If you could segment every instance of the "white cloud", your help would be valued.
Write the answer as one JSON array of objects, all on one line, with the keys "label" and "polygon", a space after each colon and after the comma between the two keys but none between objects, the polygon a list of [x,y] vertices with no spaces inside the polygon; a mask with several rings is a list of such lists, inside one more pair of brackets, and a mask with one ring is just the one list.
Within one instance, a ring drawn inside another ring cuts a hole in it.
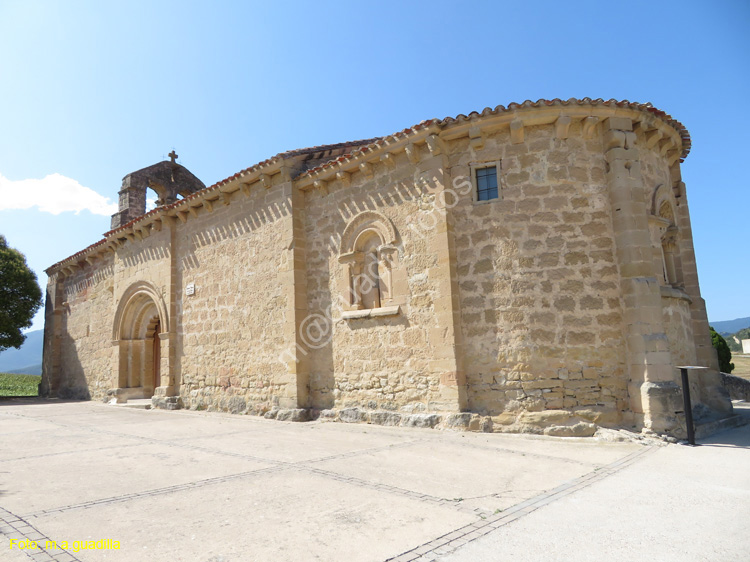
[{"label": "white cloud", "polygon": [[28,179],[13,181],[6,178],[0,174],[0,210],[29,209],[36,206],[40,211],[57,215],[64,212],[74,212],[78,214],[83,210],[87,210],[94,214],[110,216],[117,211],[117,205],[93,190],[83,186],[75,180],[56,173],[47,176],[42,179]]}]

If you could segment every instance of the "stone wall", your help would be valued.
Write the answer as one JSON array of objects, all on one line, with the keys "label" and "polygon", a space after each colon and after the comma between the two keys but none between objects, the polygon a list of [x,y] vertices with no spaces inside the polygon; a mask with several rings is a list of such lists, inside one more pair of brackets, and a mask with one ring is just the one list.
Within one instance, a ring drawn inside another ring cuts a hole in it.
[{"label": "stone wall", "polygon": [[508,130],[486,137],[482,150],[468,150],[468,139],[456,142],[451,161],[452,178],[470,177],[470,163],[501,161],[500,200],[476,203],[470,194],[460,198],[453,211],[455,217],[462,327],[465,349],[464,361],[471,410],[497,416],[495,422],[515,423],[517,412],[597,407],[609,413],[608,419],[615,422],[627,405],[620,294],[606,191],[601,141],[584,139],[579,125],[572,126],[567,140],[556,139],[554,126],[536,126],[526,130],[524,144],[513,144]]},{"label": "stone wall", "polygon": [[[697,277],[685,188],[680,176],[679,158],[686,155],[687,132],[669,118],[637,104],[615,105],[583,100],[573,105],[533,104],[421,124],[391,136],[358,143],[306,149],[280,155],[114,229],[102,241],[49,269],[43,388],[53,395],[119,399],[153,395],[158,405],[262,414],[285,419],[304,419],[311,413],[349,421],[533,432],[557,435],[591,435],[598,425],[619,425],[665,432],[679,430],[680,395],[674,364],[695,363],[716,369]],[[715,369],[701,376],[694,394],[697,403],[722,412],[732,410]],[[499,199],[475,202],[474,170],[486,165],[498,166]],[[377,264],[378,292],[362,289],[364,264]]]},{"label": "stone wall", "polygon": [[695,351],[689,302],[681,291],[669,290],[662,290],[662,307],[663,315],[669,346],[669,351],[675,365],[693,365],[697,362]]},{"label": "stone wall", "polygon": [[112,386],[112,327],[110,321],[110,312],[114,305],[112,280],[114,268],[113,256],[109,253],[105,258],[77,271],[61,283],[57,306],[59,327],[56,334],[61,373],[57,395],[66,398],[86,398],[101,399]]},{"label": "stone wall", "polygon": [[[438,407],[440,378],[433,362],[437,353],[433,335],[439,328],[435,315],[436,280],[427,271],[437,266],[437,257],[432,251],[433,231],[424,232],[413,226],[429,221],[435,207],[426,186],[416,181],[413,169],[403,154],[388,164],[378,164],[366,173],[358,170],[346,181],[331,182],[324,191],[316,189],[306,192],[305,205],[307,248],[307,290],[309,315],[332,331],[318,343],[314,333],[309,334],[311,403],[314,408],[344,408],[354,406],[382,410],[433,411]],[[342,318],[346,297],[346,270],[339,261],[341,236],[348,223],[362,211],[375,211],[391,222],[398,234],[392,305],[400,306],[399,313],[375,318]]]},{"label": "stone wall", "polygon": [[734,400],[740,400],[750,402],[750,380],[740,377],[725,373],[721,373],[721,377],[723,384],[730,396]]},{"label": "stone wall", "polygon": [[[286,392],[285,367],[278,357],[286,341],[283,331],[285,312],[289,304],[278,276],[290,242],[287,223],[291,212],[290,202],[281,189],[253,189],[247,196],[238,193],[230,205],[218,205],[211,211],[201,207],[196,216],[184,224],[175,224],[178,256],[176,276],[178,313],[177,334],[177,370],[181,376],[180,395],[186,408],[265,412],[271,409]],[[187,285],[194,285],[194,295],[186,295]]]}]

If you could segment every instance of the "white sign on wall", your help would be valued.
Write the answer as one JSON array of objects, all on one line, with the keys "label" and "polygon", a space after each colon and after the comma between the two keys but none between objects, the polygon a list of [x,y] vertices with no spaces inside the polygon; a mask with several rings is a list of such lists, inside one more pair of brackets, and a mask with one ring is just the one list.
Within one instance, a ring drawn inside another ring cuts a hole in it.
[{"label": "white sign on wall", "polygon": [[195,287],[194,283],[189,283],[186,287],[186,295],[189,296],[193,296],[195,293]]}]

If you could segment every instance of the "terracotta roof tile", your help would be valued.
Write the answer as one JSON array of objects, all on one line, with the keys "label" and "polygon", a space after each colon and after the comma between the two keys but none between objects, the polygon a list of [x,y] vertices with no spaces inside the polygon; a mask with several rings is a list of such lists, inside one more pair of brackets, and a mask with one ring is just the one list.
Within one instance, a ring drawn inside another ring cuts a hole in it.
[{"label": "terracotta roof tile", "polygon": [[[119,231],[123,231],[148,216],[177,207],[187,200],[191,200],[230,182],[240,177],[283,159],[299,155],[351,147],[346,153],[333,157],[324,163],[303,172],[300,176],[312,175],[322,170],[372,150],[376,150],[391,140],[397,140],[433,125],[443,126],[468,121],[473,118],[489,116],[522,109],[555,106],[608,106],[625,107],[647,112],[655,115],[677,130],[682,138],[683,150],[681,157],[683,161],[691,149],[691,139],[689,133],[683,124],[673,118],[667,113],[656,108],[650,103],[641,103],[611,99],[571,98],[567,100],[556,98],[551,100],[540,99],[535,102],[528,100],[521,103],[511,103],[507,106],[499,105],[494,108],[485,107],[481,112],[474,111],[467,115],[461,114],[457,116],[426,120],[390,135],[355,141],[302,148],[279,153],[270,158],[255,164],[188,196],[172,204],[155,209],[119,227],[104,234],[105,238]],[[69,257],[54,264],[44,271],[49,271],[67,262],[71,262],[106,242],[104,238]]]}]

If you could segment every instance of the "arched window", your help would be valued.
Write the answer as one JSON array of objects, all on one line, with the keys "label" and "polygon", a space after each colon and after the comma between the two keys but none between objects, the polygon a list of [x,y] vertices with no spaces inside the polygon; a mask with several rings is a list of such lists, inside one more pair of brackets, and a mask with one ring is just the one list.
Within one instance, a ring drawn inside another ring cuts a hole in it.
[{"label": "arched window", "polygon": [[354,217],[346,227],[342,236],[339,258],[339,262],[344,266],[344,274],[346,282],[346,289],[343,298],[346,306],[351,310],[361,310],[380,309],[393,304],[393,269],[398,256],[398,250],[395,245],[397,238],[395,229],[389,220],[381,214],[374,211],[365,211]]}]

